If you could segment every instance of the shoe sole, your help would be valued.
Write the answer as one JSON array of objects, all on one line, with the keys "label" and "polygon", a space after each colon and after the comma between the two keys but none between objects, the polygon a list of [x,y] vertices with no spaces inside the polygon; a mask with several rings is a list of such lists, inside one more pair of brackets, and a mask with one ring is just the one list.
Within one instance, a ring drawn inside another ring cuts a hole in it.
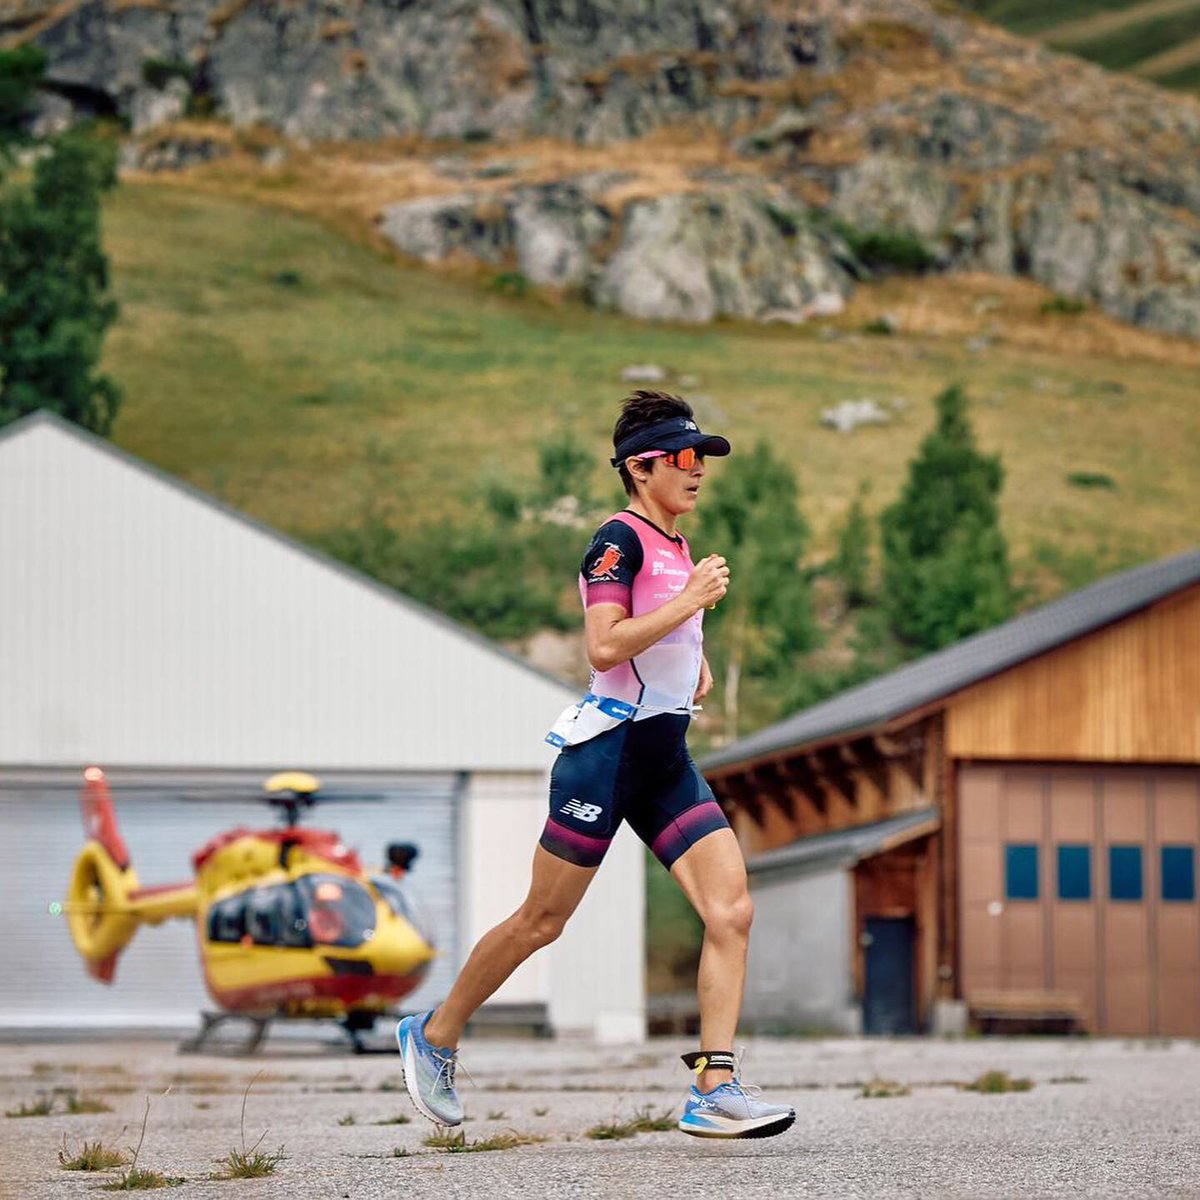
[{"label": "shoe sole", "polygon": [[433,1113],[424,1103],[414,1082],[417,1076],[413,1039],[409,1037],[407,1047],[399,1023],[396,1028],[395,1035],[401,1056],[403,1077],[407,1093],[418,1112],[436,1125],[444,1127],[453,1127],[462,1122],[449,1122]]},{"label": "shoe sole", "polygon": [[772,1137],[783,1133],[795,1123],[795,1116],[794,1112],[782,1117],[768,1119],[761,1124],[738,1130],[721,1131],[713,1129],[701,1129],[689,1126],[682,1119],[678,1124],[678,1128],[690,1136],[713,1139],[748,1139]]}]

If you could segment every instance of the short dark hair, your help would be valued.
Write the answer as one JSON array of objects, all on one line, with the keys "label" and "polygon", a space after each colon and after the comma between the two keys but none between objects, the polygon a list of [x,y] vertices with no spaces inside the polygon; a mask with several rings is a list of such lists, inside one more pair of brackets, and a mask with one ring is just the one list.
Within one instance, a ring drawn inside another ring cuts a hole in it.
[{"label": "short dark hair", "polygon": [[[690,405],[680,397],[663,391],[637,389],[623,400],[621,412],[614,427],[613,438],[614,450],[632,434],[673,417],[693,418],[694,414]],[[634,495],[636,490],[634,481],[623,460],[617,465],[621,481],[628,495]]]}]

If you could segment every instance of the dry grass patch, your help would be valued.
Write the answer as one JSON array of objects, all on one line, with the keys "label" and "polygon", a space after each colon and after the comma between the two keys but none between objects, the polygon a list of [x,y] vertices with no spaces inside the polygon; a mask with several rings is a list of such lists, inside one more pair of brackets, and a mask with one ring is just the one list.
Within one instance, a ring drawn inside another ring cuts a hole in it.
[{"label": "dry grass patch", "polygon": [[1031,1090],[1035,1084],[1029,1078],[1013,1078],[1007,1072],[999,1070],[991,1070],[984,1073],[970,1083],[962,1085],[963,1090],[972,1091],[984,1094],[998,1094],[1010,1092],[1023,1092]]},{"label": "dry grass patch", "polygon": [[283,1145],[279,1146],[275,1151],[263,1151],[259,1148],[270,1130],[265,1130],[253,1145],[247,1146],[245,1128],[246,1105],[250,1091],[261,1072],[247,1083],[242,1099],[240,1125],[241,1149],[232,1149],[219,1163],[223,1169],[213,1177],[220,1179],[247,1178],[259,1178],[272,1175],[286,1157]]},{"label": "dry grass patch", "polygon": [[84,1140],[73,1155],[68,1148],[67,1137],[64,1132],[61,1148],[58,1152],[58,1159],[61,1169],[75,1171],[101,1171],[113,1169],[124,1165],[126,1157],[123,1152],[107,1146],[100,1140],[91,1142]]},{"label": "dry grass patch", "polygon": [[908,1086],[893,1080],[875,1078],[862,1084],[859,1093],[859,1098],[893,1098],[911,1095],[911,1090]]},{"label": "dry grass patch", "polygon": [[148,1190],[181,1185],[187,1181],[181,1177],[166,1176],[159,1172],[139,1166],[139,1159],[147,1128],[151,1105],[150,1097],[147,1096],[141,1129],[137,1146],[131,1148],[132,1159],[127,1169],[118,1180],[102,1185],[101,1190]]},{"label": "dry grass patch", "polygon": [[48,1116],[54,1111],[54,1096],[44,1093],[39,1093],[37,1099],[30,1105],[23,1101],[16,1109],[5,1110],[5,1117],[10,1118],[39,1117]]},{"label": "dry grass patch", "polygon": [[635,1112],[634,1116],[626,1121],[616,1121],[598,1124],[586,1130],[585,1137],[594,1140],[618,1140],[631,1138],[641,1133],[670,1130],[676,1127],[677,1120],[673,1110],[668,1109],[656,1114],[648,1104]]},{"label": "dry grass patch", "polygon": [[465,1131],[454,1134],[435,1134],[427,1136],[423,1141],[423,1145],[430,1148],[443,1150],[449,1153],[465,1153],[494,1151],[514,1149],[521,1146],[543,1142],[547,1140],[544,1136],[519,1133],[511,1130],[486,1137],[467,1141]]},{"label": "dry grass patch", "polygon": [[65,1098],[67,1112],[72,1115],[105,1113],[113,1111],[112,1106],[106,1103],[102,1098],[83,1095],[72,1089],[67,1092]]}]

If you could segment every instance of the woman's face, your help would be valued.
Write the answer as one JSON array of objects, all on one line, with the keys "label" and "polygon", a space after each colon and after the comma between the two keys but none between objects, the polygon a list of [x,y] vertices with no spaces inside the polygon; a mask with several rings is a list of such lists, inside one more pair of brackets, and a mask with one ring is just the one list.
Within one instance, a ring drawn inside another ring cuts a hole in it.
[{"label": "woman's face", "polygon": [[638,459],[630,462],[629,467],[639,493],[642,497],[675,516],[680,516],[691,512],[696,506],[698,495],[705,473],[704,458],[698,457],[691,468],[684,470],[670,464],[664,459]]}]

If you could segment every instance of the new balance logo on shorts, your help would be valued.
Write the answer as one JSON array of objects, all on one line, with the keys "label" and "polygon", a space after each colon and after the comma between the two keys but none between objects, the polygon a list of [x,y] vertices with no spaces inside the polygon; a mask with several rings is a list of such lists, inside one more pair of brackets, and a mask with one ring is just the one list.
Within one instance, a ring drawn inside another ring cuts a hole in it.
[{"label": "new balance logo on shorts", "polygon": [[575,798],[572,798],[558,811],[573,816],[582,821],[593,822],[600,816],[603,810],[601,806],[582,802]]}]

